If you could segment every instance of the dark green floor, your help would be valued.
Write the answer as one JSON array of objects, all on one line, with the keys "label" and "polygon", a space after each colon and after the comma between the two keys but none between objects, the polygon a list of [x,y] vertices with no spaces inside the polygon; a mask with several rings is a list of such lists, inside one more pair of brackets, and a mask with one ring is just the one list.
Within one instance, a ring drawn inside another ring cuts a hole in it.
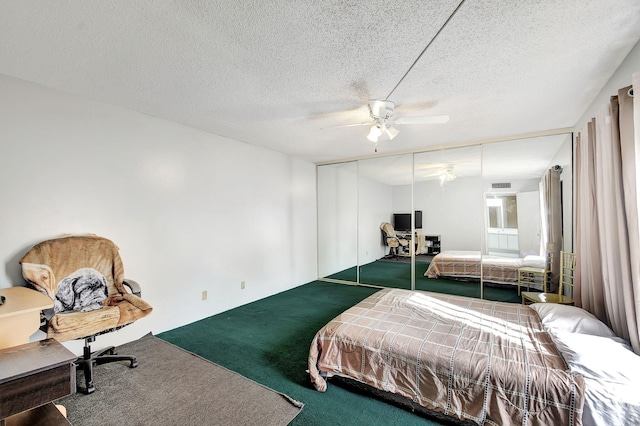
[{"label": "dark green floor", "polygon": [[[388,261],[376,261],[360,266],[360,283],[387,287],[411,289],[411,263]],[[415,273],[416,289],[464,296],[480,298],[480,284],[476,282],[469,282],[445,279],[430,279],[424,276],[429,264],[425,262],[415,262]],[[516,287],[503,288],[485,285],[483,291],[483,298],[489,300],[521,303],[521,298],[517,294]],[[328,278],[350,281],[356,281],[356,266],[332,275]]]},{"label": "dark green floor", "polygon": [[[160,334],[159,337],[210,360],[304,403],[305,407],[291,424],[296,425],[437,425],[441,424],[385,402],[344,388],[330,382],[326,393],[316,392],[311,385],[306,371],[309,346],[317,330],[340,313],[379,290],[372,288],[315,281],[296,288]],[[389,286],[403,287],[410,273],[410,264],[390,263],[382,266],[375,262],[362,268],[362,277],[383,279]],[[447,290],[451,293],[469,295],[478,290],[478,284],[451,282],[444,280],[428,280],[419,279],[419,289],[438,291]],[[496,296],[498,301],[508,297],[500,292]],[[427,263],[420,267],[426,270]]]},{"label": "dark green floor", "polygon": [[432,422],[408,411],[370,397],[347,390],[330,382],[327,392],[321,393],[312,388],[306,371],[309,346],[317,330],[340,313],[377,291],[377,289],[316,281],[158,335],[163,339],[221,365],[304,403],[305,407],[291,424],[296,425],[436,425],[441,423]]}]

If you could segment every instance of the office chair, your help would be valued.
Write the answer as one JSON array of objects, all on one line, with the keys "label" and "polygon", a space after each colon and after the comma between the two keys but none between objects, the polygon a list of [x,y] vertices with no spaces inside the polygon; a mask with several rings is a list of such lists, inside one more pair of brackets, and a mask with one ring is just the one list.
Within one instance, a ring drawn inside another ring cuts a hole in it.
[{"label": "office chair", "polygon": [[399,247],[405,248],[405,247],[409,248],[410,241],[404,238],[398,237],[392,225],[388,222],[384,222],[379,226],[382,232],[384,244],[391,248],[390,249],[389,253],[386,257],[397,257],[399,253],[398,252]]},{"label": "office chair", "polygon": [[84,372],[85,388],[77,387],[86,394],[96,391],[93,381],[93,366],[116,361],[127,361],[132,369],[137,366],[136,356],[117,355],[114,346],[92,353],[90,345],[98,335],[114,331],[147,315],[152,311],[152,307],[141,298],[140,286],[134,281],[124,279],[124,270],[117,246],[111,241],[105,238],[93,235],[87,236],[67,236],[42,242],[36,245],[25,254],[19,262],[22,266],[23,278],[37,290],[49,296],[54,301],[54,308],[43,313],[42,320],[42,328],[47,334],[47,338],[53,338],[61,342],[74,339],[84,339],[85,343],[83,356],[78,358],[76,363]]}]

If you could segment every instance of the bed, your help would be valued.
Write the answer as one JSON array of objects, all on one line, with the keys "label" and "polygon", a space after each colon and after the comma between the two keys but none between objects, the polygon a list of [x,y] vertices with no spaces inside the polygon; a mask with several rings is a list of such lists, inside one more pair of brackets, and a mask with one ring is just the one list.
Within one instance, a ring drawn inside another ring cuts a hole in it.
[{"label": "bed", "polygon": [[[317,390],[323,392],[327,390],[327,378],[334,376],[344,377],[396,397],[400,396],[417,404],[426,411],[441,413],[458,420],[484,425],[521,424],[526,425],[545,425],[554,424],[573,425],[590,424],[622,424],[631,418],[640,425],[640,394],[637,389],[640,373],[640,359],[621,341],[610,335],[602,336],[561,329],[550,332],[552,320],[545,323],[544,317],[555,320],[556,313],[541,315],[535,307],[417,291],[385,289],[374,294],[339,315],[318,331],[310,346],[308,366],[311,381]],[[595,338],[606,339],[608,349],[616,348],[627,362],[636,361],[613,379],[595,375],[593,366],[585,366],[575,352],[576,347],[590,343],[600,347]],[[564,316],[564,328],[576,327],[577,322]],[[564,333],[575,338],[568,345],[559,343]],[[610,388],[616,391],[604,400],[603,395]],[[610,409],[615,412],[603,414]]]},{"label": "bed", "polygon": [[[482,278],[484,282],[513,285],[518,283],[518,269],[526,266],[540,268],[545,268],[545,258],[540,256],[527,256],[523,258],[506,257],[482,254],[478,251],[455,251],[451,250],[441,252],[432,259],[428,268],[424,275],[429,278],[449,277],[454,278],[480,280],[481,264],[482,261],[483,274]],[[537,283],[531,286],[536,287]]]}]

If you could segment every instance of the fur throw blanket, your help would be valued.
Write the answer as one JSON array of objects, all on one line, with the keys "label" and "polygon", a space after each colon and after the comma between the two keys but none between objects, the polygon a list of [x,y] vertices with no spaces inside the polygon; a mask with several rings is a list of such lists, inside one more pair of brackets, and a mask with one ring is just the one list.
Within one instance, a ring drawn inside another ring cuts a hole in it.
[{"label": "fur throw blanket", "polygon": [[74,272],[59,282],[54,302],[54,312],[57,313],[65,311],[76,311],[85,312],[103,308],[103,302],[107,297],[108,293],[107,286],[107,281],[104,275],[92,268],[82,268]]}]

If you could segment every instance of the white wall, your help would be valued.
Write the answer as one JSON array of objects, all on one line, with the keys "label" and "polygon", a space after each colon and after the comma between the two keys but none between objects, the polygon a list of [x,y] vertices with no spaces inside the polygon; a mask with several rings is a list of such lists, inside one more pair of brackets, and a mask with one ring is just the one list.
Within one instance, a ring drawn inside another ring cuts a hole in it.
[{"label": "white wall", "polygon": [[358,213],[358,179],[356,163],[348,163],[344,164],[328,165],[317,168],[318,192],[318,277],[324,277],[357,265]]},{"label": "white wall", "polygon": [[380,225],[384,222],[392,222],[392,186],[373,181],[365,178],[360,178],[358,190],[359,208],[359,220],[358,227],[359,239],[358,243],[359,251],[358,264],[363,265],[372,262],[384,256],[388,248],[383,243]]},{"label": "white wall", "polygon": [[383,245],[380,227],[381,223],[390,221],[392,205],[392,193],[391,186],[358,176],[358,167],[356,162],[318,166],[318,204],[319,208],[318,221],[318,277],[324,277],[351,267],[369,263],[384,256],[386,247]]},{"label": "white wall", "polygon": [[[99,338],[97,347],[129,341],[149,332],[158,333],[291,288],[315,279],[317,270],[315,165],[279,153],[245,144],[117,107],[67,95],[16,79],[0,75],[0,198],[2,202],[0,226],[0,258],[4,268],[0,273],[0,287],[23,285],[18,259],[35,243],[67,233],[94,233],[111,239],[119,246],[127,277],[138,281],[143,287],[143,297],[155,308],[151,315],[115,333]],[[208,290],[208,300],[202,302],[200,293]],[[240,281],[246,281],[246,289],[241,290]]]},{"label": "white wall", "polygon": [[[422,228],[424,235],[441,235],[442,250],[481,250],[481,241],[484,228],[483,223],[483,207],[481,178],[459,178],[442,187],[438,180],[414,182],[414,209],[423,211]],[[393,212],[411,212],[411,185],[393,187]]]},{"label": "white wall", "polygon": [[614,95],[617,95],[617,91],[622,88],[632,84],[632,76],[634,72],[640,72],[640,42],[638,42],[628,55],[620,66],[588,107],[586,107],[583,115],[574,126],[574,132],[576,133],[582,130],[586,125],[597,113],[601,106],[609,102],[609,98]]},{"label": "white wall", "polygon": [[541,220],[540,197],[539,191],[530,191],[526,192],[520,192],[516,193],[517,199],[518,231],[518,240],[519,256],[524,257],[528,255],[540,255],[541,247]]}]

